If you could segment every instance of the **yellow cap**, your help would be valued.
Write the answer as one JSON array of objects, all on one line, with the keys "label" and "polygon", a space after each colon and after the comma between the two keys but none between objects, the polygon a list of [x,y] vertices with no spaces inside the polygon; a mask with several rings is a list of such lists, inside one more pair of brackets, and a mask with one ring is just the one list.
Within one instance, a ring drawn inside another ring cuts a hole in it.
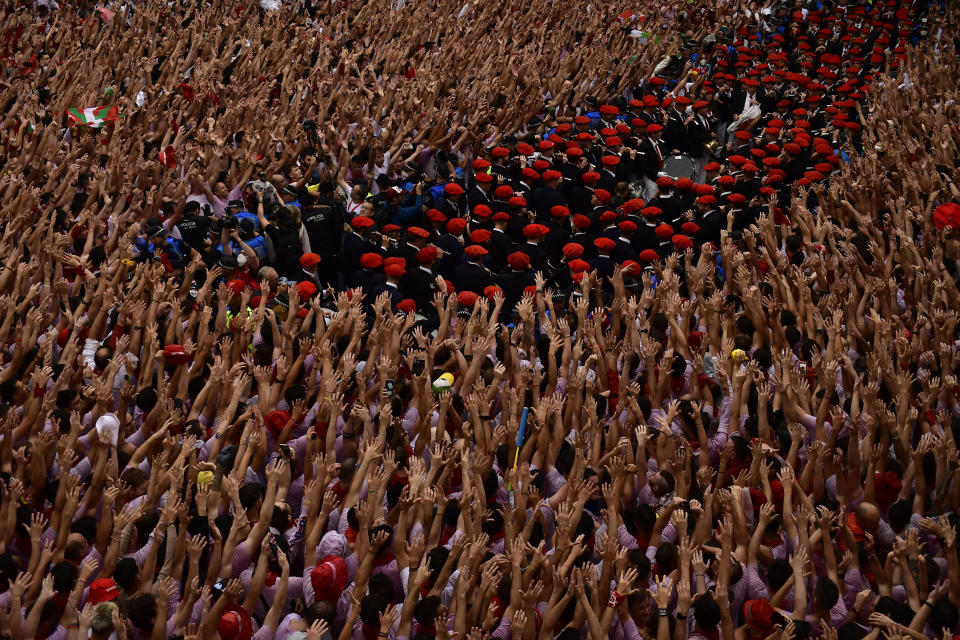
[{"label": "yellow cap", "polygon": [[197,485],[204,485],[208,484],[212,481],[214,476],[213,472],[208,470],[198,472],[197,478]]},{"label": "yellow cap", "polygon": [[748,356],[744,350],[740,349],[734,349],[731,353],[731,357],[736,361],[746,360]]}]

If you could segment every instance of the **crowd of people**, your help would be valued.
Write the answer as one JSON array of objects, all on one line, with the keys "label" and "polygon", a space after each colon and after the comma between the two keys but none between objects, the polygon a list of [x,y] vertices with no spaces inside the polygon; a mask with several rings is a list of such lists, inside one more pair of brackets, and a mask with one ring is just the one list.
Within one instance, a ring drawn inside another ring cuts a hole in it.
[{"label": "crowd of people", "polygon": [[0,145],[0,638],[239,640],[579,639],[644,640],[951,640],[960,634],[960,382],[960,81],[958,12],[951,4],[892,0],[587,3],[370,0],[363,3],[104,2],[6,2],[0,18]]}]

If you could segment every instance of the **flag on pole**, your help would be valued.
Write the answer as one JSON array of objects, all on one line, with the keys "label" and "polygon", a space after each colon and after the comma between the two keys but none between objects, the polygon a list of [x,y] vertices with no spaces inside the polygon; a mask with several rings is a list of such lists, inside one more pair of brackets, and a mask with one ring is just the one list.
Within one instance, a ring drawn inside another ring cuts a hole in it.
[{"label": "flag on pole", "polygon": [[115,121],[121,117],[119,113],[116,105],[108,107],[78,108],[68,108],[67,112],[69,124],[74,125],[83,125],[101,128],[105,123]]}]

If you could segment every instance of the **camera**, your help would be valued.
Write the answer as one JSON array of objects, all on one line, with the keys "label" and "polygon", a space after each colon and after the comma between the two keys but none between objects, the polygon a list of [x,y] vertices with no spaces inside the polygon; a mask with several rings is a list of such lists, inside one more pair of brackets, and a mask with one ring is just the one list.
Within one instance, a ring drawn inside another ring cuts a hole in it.
[{"label": "camera", "polygon": [[220,225],[221,229],[226,229],[233,230],[237,229],[238,224],[238,220],[236,216],[229,213],[220,220]]},{"label": "camera", "polygon": [[266,179],[266,174],[262,171],[258,173],[258,180],[252,182],[251,187],[254,192],[262,192],[268,190],[273,186]]}]

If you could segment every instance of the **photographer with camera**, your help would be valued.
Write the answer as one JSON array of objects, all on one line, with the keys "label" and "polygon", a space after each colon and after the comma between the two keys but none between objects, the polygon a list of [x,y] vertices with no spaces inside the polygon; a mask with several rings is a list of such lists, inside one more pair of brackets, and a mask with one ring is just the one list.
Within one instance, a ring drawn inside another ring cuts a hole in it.
[{"label": "photographer with camera", "polygon": [[[285,205],[273,186],[269,185],[262,190],[256,191],[257,199],[257,216],[267,241],[267,251],[270,261],[281,275],[291,278],[295,277],[300,268],[299,261],[300,256],[311,251],[308,235],[301,222],[299,208],[291,205]],[[265,193],[271,193],[280,204],[271,207],[269,219],[265,212]]]}]

